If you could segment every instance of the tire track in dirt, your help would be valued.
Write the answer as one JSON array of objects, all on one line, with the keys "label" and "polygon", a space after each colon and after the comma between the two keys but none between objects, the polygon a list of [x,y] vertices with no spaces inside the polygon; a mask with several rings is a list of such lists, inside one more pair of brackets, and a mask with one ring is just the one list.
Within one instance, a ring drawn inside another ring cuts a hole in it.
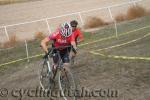
[{"label": "tire track in dirt", "polygon": [[[119,95],[116,99],[116,97],[110,98],[111,97],[95,97],[97,98],[91,97],[86,97],[85,100],[99,100],[99,98],[101,98],[101,100],[106,100],[107,98],[111,100],[124,100],[124,96],[127,99],[134,99],[141,98],[145,100],[147,100],[148,96],[147,94],[149,90],[149,85],[144,82],[140,81],[141,80],[143,76],[142,75],[140,79],[138,78],[140,74],[143,75],[147,73],[146,68],[148,68],[150,63],[146,62],[133,61],[127,60],[126,61],[122,60],[115,60],[103,57],[95,56],[90,54],[86,49],[82,49],[76,58],[76,62],[75,66],[73,66],[72,70],[74,74],[78,76],[78,80],[82,89],[84,86],[84,88],[91,91],[94,90],[100,89],[107,90],[117,90],[119,91]],[[26,89],[30,88],[31,89],[40,86],[39,81],[38,70],[39,72],[40,67],[38,66],[41,61],[35,61],[34,63],[30,63],[30,64],[26,66],[22,66],[14,72],[8,72],[7,69],[5,74],[0,76],[1,81],[0,83],[0,87],[4,87],[9,89],[22,88]],[[35,98],[23,97],[23,99],[21,100],[50,100],[50,97],[46,98],[42,97]],[[16,100],[16,99],[10,96],[9,97],[10,100]],[[140,70],[139,74],[134,74],[136,70],[137,73],[139,69]],[[62,100],[59,98],[55,98],[51,100]],[[1,100],[9,100],[4,98]],[[145,68],[141,68],[142,65]],[[138,80],[138,83],[135,82]],[[82,100],[83,98],[78,99]],[[141,72],[142,69],[142,74]]]}]

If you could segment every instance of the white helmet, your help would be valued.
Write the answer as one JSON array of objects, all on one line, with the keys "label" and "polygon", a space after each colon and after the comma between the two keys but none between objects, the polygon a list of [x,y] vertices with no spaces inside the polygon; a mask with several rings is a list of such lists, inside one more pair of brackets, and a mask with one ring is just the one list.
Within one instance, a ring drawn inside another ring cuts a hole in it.
[{"label": "white helmet", "polygon": [[60,34],[65,37],[69,37],[72,33],[72,28],[70,24],[71,23],[66,22],[62,24],[61,25],[60,30]]}]

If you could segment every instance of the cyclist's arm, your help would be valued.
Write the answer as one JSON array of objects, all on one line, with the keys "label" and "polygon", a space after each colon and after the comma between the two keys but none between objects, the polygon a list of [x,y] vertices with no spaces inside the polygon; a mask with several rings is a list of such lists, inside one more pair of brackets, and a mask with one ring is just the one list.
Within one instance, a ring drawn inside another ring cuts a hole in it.
[{"label": "cyclist's arm", "polygon": [[[76,36],[75,39],[76,37],[77,43],[83,42],[82,41],[84,40],[83,35],[80,30],[80,29],[77,28],[75,32]],[[77,39],[78,38],[80,39]]]},{"label": "cyclist's arm", "polygon": [[75,51],[77,50],[77,48],[75,40],[75,35],[73,33],[68,39],[68,41],[72,46]]},{"label": "cyclist's arm", "polygon": [[41,46],[46,53],[48,53],[47,43],[51,40],[55,40],[58,34],[57,30],[56,32],[51,33],[51,35],[45,38],[41,41]]},{"label": "cyclist's arm", "polygon": [[43,50],[47,53],[48,53],[48,49],[46,44],[49,42],[49,37],[44,38],[41,42],[41,46]]},{"label": "cyclist's arm", "polygon": [[79,35],[79,40],[77,42],[79,43],[83,41],[84,40],[83,35],[79,30],[79,34],[78,37]]},{"label": "cyclist's arm", "polygon": [[71,41],[71,44],[74,50],[75,50],[76,52],[77,48],[75,41]]}]

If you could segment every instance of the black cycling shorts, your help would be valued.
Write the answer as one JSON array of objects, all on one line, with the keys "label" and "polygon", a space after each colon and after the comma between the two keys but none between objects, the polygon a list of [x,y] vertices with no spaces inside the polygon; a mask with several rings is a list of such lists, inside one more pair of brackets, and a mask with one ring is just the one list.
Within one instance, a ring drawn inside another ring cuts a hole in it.
[{"label": "black cycling shorts", "polygon": [[69,55],[70,50],[67,48],[63,50],[58,50],[59,52],[59,54],[56,52],[58,51],[54,50],[53,59],[54,63],[57,64],[59,60],[59,55],[60,54],[60,57],[63,63],[69,63],[70,62]]}]

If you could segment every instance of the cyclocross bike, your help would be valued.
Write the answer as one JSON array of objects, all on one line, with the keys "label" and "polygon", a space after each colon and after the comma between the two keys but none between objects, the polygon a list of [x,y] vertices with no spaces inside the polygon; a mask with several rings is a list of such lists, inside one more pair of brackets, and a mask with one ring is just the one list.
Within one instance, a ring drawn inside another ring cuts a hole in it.
[{"label": "cyclocross bike", "polygon": [[[72,46],[62,46],[64,47],[59,46],[61,47],[53,47],[49,48],[48,53],[44,55],[43,59],[44,59],[40,73],[40,83],[41,87],[45,90],[54,90],[57,83],[58,83],[59,89],[60,89],[62,94],[61,94],[64,99],[65,100],[77,100],[77,99],[74,94],[73,96],[73,91],[71,91],[76,89],[76,83],[74,77],[74,76],[70,70],[68,71],[65,70],[63,66],[63,63],[61,59],[60,52],[57,50],[60,48],[68,48],[70,47],[72,51],[73,50]],[[54,55],[58,55],[58,61],[57,66],[54,71],[53,55],[54,57]],[[68,95],[68,92],[72,92],[72,95]],[[56,53],[53,53],[54,50],[56,50]]]}]

